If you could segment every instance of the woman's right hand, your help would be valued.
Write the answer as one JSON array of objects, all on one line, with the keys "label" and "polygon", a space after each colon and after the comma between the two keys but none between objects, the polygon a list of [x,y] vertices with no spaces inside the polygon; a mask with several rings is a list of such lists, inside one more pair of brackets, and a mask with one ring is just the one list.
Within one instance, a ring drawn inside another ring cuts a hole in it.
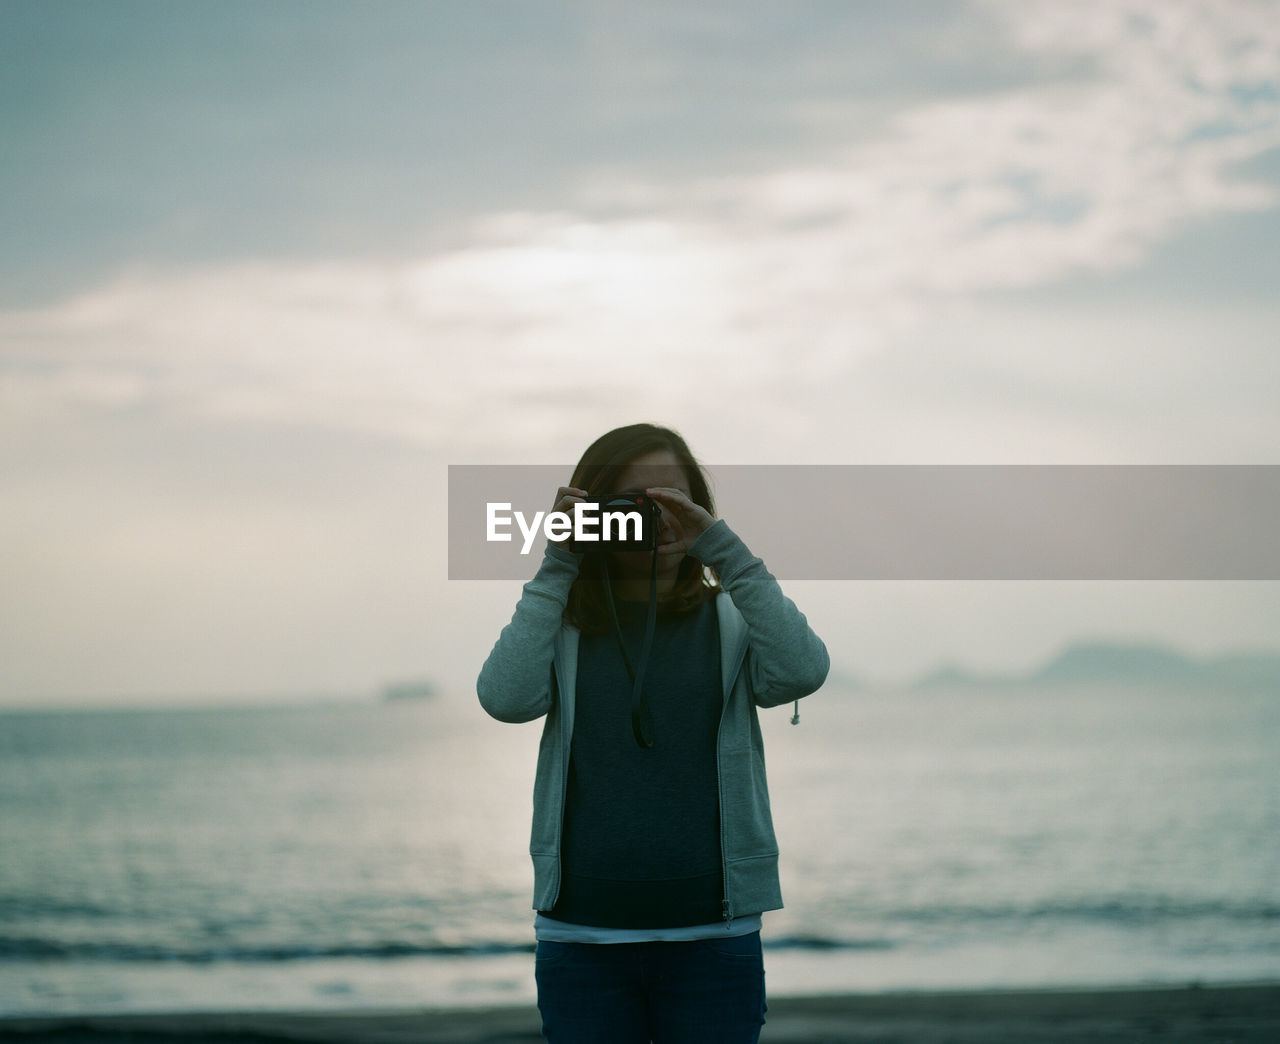
[{"label": "woman's right hand", "polygon": [[[552,511],[568,514],[572,517],[575,504],[580,503],[589,495],[588,491],[574,487],[560,486],[557,492],[557,496]],[[568,550],[571,537],[567,536],[561,539],[549,542]]]}]

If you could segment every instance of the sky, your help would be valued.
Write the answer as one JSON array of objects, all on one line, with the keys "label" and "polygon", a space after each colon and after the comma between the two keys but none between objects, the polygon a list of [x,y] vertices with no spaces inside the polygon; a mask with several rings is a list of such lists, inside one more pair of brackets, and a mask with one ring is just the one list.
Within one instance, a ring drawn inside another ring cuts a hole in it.
[{"label": "sky", "polygon": [[[605,429],[642,419],[674,426],[714,471],[715,464],[1280,464],[1280,304],[1280,4],[1268,2],[666,3],[104,3],[4,0],[0,23],[0,705],[108,704],[374,692],[386,682],[427,676],[464,699],[520,585],[447,580],[446,487],[448,464],[570,464]],[[1164,642],[1198,655],[1278,646],[1280,591],[1275,583],[828,583],[787,585],[847,674],[901,680],[944,663],[1020,670],[1085,637]]]}]

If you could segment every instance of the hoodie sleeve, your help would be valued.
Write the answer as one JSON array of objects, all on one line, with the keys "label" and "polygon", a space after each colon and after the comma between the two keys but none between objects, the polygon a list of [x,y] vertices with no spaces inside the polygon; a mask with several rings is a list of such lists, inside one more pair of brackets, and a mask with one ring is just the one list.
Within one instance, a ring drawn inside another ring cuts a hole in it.
[{"label": "hoodie sleeve", "polygon": [[527,722],[546,714],[551,706],[552,668],[556,639],[562,625],[562,616],[571,586],[578,573],[578,556],[549,543],[539,571],[524,587],[511,620],[502,631],[480,672],[477,682],[477,691],[481,705],[492,717],[505,722]]},{"label": "hoodie sleeve", "polygon": [[783,592],[760,558],[755,557],[723,519],[718,520],[694,541],[687,552],[715,569],[723,586],[748,626],[748,649],[745,667],[756,704],[763,707],[779,706],[816,691],[826,679],[830,663],[826,646],[809,626],[804,615]]}]

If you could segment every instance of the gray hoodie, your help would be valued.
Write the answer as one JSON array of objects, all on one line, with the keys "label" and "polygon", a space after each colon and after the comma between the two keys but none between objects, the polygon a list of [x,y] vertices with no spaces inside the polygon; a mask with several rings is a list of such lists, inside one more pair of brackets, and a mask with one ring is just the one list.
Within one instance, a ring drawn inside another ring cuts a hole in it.
[{"label": "gray hoodie", "polygon": [[[763,564],[720,519],[692,543],[688,553],[717,570],[723,588],[716,601],[720,634],[723,705],[717,740],[725,919],[781,908],[777,844],[772,823],[757,708],[782,705],[818,690],[830,666],[827,649]],[[480,704],[493,717],[504,722],[526,722],[545,715],[535,780],[530,850],[535,870],[533,908],[548,911],[555,905],[560,885],[560,843],[574,716],[579,631],[561,619],[578,567],[578,556],[550,543],[538,572],[524,588],[511,622],[503,629],[477,680]]]}]

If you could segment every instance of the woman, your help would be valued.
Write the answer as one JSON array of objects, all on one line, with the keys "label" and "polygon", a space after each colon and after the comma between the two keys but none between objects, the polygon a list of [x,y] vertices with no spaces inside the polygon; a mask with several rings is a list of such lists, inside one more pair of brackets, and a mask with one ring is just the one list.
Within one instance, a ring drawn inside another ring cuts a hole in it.
[{"label": "woman", "polygon": [[546,715],[535,782],[531,850],[535,871],[536,980],[544,1033],[550,1042],[757,1041],[765,1015],[764,978],[759,932],[762,913],[782,906],[757,707],[785,705],[818,689],[830,666],[826,648],[762,564],[715,514],[706,478],[680,435],[661,427],[639,423],[606,433],[587,450],[553,508],[566,513],[587,496],[645,492],[661,509],[656,550],[574,553],[567,542],[552,543],[480,673],[477,688],[484,710],[501,721],[524,722]]}]

